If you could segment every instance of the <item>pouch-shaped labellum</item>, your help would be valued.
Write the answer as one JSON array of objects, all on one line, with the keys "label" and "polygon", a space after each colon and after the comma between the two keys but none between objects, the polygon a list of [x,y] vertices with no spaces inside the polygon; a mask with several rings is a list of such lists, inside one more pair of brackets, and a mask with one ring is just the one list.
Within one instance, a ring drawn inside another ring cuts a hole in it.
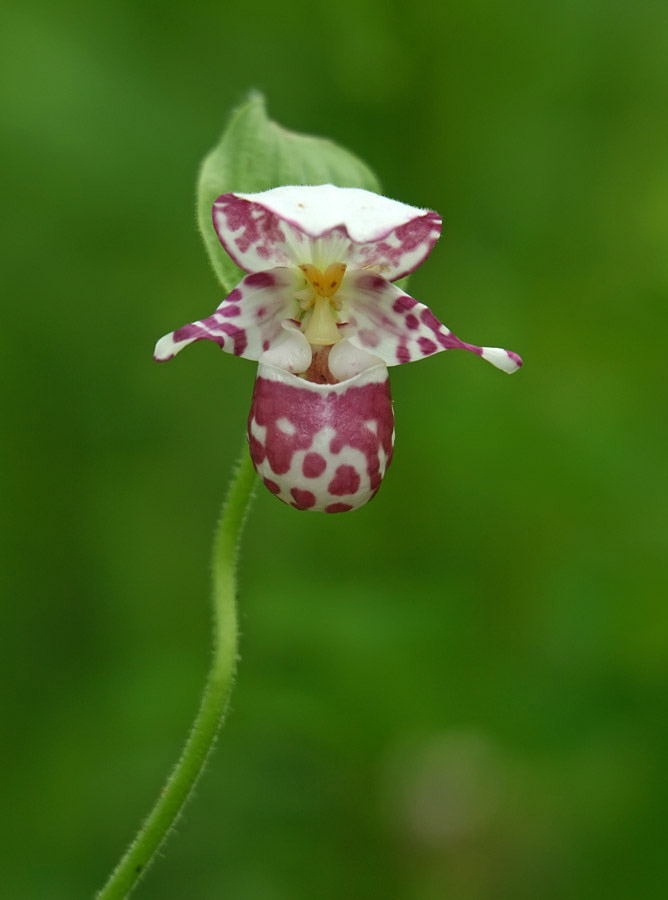
[{"label": "pouch-shaped labellum", "polygon": [[394,436],[394,420],[387,367],[375,365],[350,378],[335,384],[319,384],[307,381],[271,365],[260,364],[254,390],[248,424],[250,451],[255,469],[269,490],[280,499],[296,508],[330,512],[342,512],[361,507],[376,494],[392,456]]}]

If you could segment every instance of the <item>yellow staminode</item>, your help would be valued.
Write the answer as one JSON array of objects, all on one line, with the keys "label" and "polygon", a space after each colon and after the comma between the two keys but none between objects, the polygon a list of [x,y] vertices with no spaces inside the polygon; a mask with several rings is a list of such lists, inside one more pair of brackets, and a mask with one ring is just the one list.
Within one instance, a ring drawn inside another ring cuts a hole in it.
[{"label": "yellow staminode", "polygon": [[331,263],[324,273],[312,264],[303,264],[299,266],[309,286],[305,291],[298,294],[303,309],[311,311],[303,333],[311,345],[330,346],[341,339],[334,315],[334,309],[339,309],[340,305],[334,298],[340,287],[346,270],[346,265],[342,263]]}]

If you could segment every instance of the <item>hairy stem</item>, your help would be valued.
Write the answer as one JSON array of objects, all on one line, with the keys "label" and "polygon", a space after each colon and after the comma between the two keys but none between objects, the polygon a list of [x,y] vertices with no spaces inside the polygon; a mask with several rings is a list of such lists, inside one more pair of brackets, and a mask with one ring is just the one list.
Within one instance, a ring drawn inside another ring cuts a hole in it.
[{"label": "hairy stem", "polygon": [[255,483],[255,472],[245,449],[228,491],[215,537],[213,551],[213,612],[214,645],[212,662],[200,707],[182,754],[153,808],[130,846],[97,896],[97,900],[119,900],[130,893],[151,862],[179,815],[203,769],[223,721],[233,680],[237,654],[236,567],[240,538]]}]

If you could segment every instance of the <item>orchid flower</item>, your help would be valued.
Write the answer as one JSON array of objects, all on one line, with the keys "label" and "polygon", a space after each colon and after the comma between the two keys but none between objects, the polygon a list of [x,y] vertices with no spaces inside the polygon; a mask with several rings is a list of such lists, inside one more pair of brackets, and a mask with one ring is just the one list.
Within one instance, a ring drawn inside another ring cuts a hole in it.
[{"label": "orchid flower", "polygon": [[154,358],[168,361],[189,344],[204,339],[213,341],[226,351],[259,363],[248,423],[250,451],[255,469],[271,492],[294,508],[338,512],[359,508],[375,495],[393,455],[394,420],[387,367],[412,362],[445,350],[459,348],[469,350],[510,374],[523,364],[517,354],[500,348],[480,347],[461,341],[423,305],[392,283],[414,271],[428,257],[441,232],[441,219],[436,212],[413,207],[361,189],[319,185],[279,187],[256,194],[227,193],[213,204],[213,224],[223,248],[246,275],[211,316],[182,327],[158,340]]}]

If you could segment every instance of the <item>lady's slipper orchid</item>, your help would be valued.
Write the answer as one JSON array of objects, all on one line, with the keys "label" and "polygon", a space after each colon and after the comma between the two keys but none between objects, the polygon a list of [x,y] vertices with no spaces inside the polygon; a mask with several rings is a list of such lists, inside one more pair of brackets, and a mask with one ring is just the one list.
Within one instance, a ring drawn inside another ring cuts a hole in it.
[{"label": "lady's slipper orchid", "polygon": [[203,338],[217,343],[225,351],[260,362],[247,427],[253,465],[271,492],[298,509],[340,512],[360,507],[376,494],[393,453],[394,422],[387,367],[418,360],[446,349],[468,349],[510,374],[518,369],[522,359],[510,351],[464,343],[438,321],[431,311],[393,284],[424,262],[440,235],[441,220],[436,212],[415,208],[361,189],[321,185],[280,187],[256,194],[223,194],[213,204],[213,223],[220,241],[234,262],[248,273],[210,317],[184,326],[160,339],[154,358],[168,361],[184,347]]}]

